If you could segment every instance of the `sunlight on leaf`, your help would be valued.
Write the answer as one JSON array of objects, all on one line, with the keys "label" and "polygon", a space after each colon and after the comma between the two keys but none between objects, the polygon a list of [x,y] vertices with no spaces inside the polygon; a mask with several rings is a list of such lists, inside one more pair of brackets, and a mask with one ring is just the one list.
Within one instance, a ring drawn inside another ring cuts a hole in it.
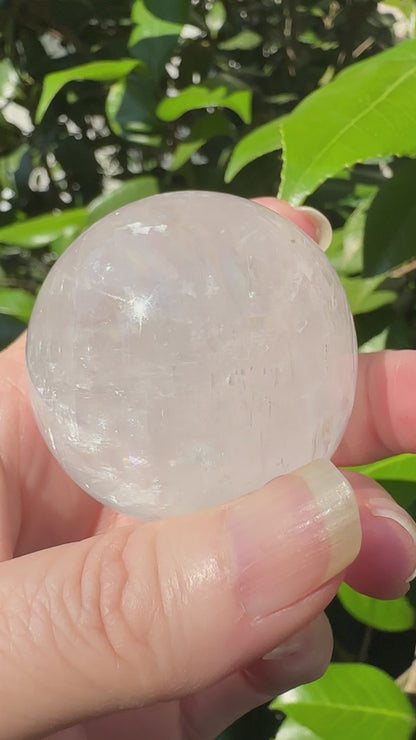
[{"label": "sunlight on leaf", "polygon": [[368,597],[355,591],[346,584],[342,584],[338,593],[338,597],[344,608],[357,620],[368,626],[381,631],[390,632],[398,632],[413,629],[415,622],[415,616],[414,611],[408,600],[404,597],[390,601],[384,601]]},{"label": "sunlight on leaf", "polygon": [[322,738],[307,728],[290,719],[286,719],[276,735],[276,740],[322,740]]},{"label": "sunlight on leaf", "polygon": [[212,6],[211,10],[209,10],[205,18],[205,21],[213,39],[217,39],[218,33],[222,28],[226,22],[227,16],[226,10],[223,3],[219,0],[215,0]]},{"label": "sunlight on leaf", "polygon": [[399,480],[412,482],[416,481],[416,454],[406,453],[373,463],[352,468],[357,471],[376,480]]},{"label": "sunlight on leaf", "polygon": [[0,228],[0,242],[5,244],[27,248],[37,248],[46,246],[63,234],[65,234],[66,229],[72,230],[75,227],[81,227],[85,225],[86,219],[86,210],[82,208],[78,209],[71,209],[58,214],[52,213],[40,216]]},{"label": "sunlight on leaf", "polygon": [[353,315],[357,315],[370,312],[392,303],[396,300],[397,295],[394,291],[388,290],[377,290],[380,284],[384,281],[386,276],[380,276],[373,278],[349,277],[340,275],[340,279],[346,293]]},{"label": "sunlight on leaf", "polygon": [[89,226],[107,215],[128,204],[156,194],[159,192],[158,182],[156,178],[151,176],[141,176],[127,181],[121,184],[109,193],[101,195],[89,204],[88,209],[87,225]]},{"label": "sunlight on leaf", "polygon": [[218,48],[223,51],[244,50],[251,50],[257,48],[262,42],[262,37],[257,33],[249,29],[247,29],[228,39],[218,44]]},{"label": "sunlight on leaf", "polygon": [[53,99],[62,88],[67,84],[74,81],[90,80],[91,81],[112,81],[126,76],[140,63],[136,60],[126,59],[125,60],[109,61],[97,61],[51,73],[45,76],[41,96],[38,105],[35,120],[39,124]]},{"label": "sunlight on leaf", "polygon": [[301,102],[285,120],[282,127],[284,159],[280,197],[287,199],[294,205],[298,205],[326,179],[344,167],[373,158],[388,155],[415,155],[416,148],[416,41],[408,41],[359,63],[354,64],[339,74],[333,82],[314,92]]},{"label": "sunlight on leaf", "polygon": [[250,90],[246,89],[232,89],[228,88],[224,85],[216,86],[208,86],[203,84],[190,86],[181,91],[176,97],[168,98],[163,99],[159,105],[156,112],[160,119],[167,121],[174,121],[189,111],[198,109],[217,108],[226,108],[233,111],[246,123],[250,123],[251,117],[251,106],[252,94]]},{"label": "sunlight on leaf", "polygon": [[282,711],[291,719],[306,727],[324,740],[357,740],[357,738],[368,740],[383,740],[390,738],[396,740],[410,740],[416,722],[411,704],[389,676],[380,670],[368,665],[352,664],[332,664],[323,678],[313,683],[293,689],[274,700],[271,705],[272,709]]},{"label": "sunlight on leaf", "polygon": [[28,323],[35,299],[34,296],[23,290],[15,288],[0,288],[0,313],[9,315],[26,323]]}]

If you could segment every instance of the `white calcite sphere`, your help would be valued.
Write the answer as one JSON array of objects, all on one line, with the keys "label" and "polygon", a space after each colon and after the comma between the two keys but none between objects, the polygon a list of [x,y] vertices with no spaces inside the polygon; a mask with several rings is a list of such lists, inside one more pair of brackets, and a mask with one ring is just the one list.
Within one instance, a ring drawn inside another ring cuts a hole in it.
[{"label": "white calcite sphere", "polygon": [[317,458],[330,457],[338,445],[351,412],[356,383],[356,341],[351,314],[338,277],[320,248],[288,221],[264,207],[239,197],[207,192],[178,192],[152,197],[127,206],[101,220],[80,236],[53,267],[39,294],[30,323],[27,348],[27,360],[34,411],[47,444],[68,474],[90,495],[121,512],[146,519],[183,514],[225,502],[259,487],[269,480]]}]

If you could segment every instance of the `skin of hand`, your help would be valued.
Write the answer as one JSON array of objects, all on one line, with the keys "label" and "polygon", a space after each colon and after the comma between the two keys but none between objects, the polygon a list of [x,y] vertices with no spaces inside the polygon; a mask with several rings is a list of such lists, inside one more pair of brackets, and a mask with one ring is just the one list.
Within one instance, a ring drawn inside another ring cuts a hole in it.
[{"label": "skin of hand", "polygon": [[[125,518],[99,505],[72,482],[49,453],[37,429],[27,396],[23,336],[0,355],[0,688],[1,706],[0,740],[24,740],[47,737],[52,740],[132,740],[141,737],[157,740],[211,740],[243,713],[294,686],[320,677],[331,658],[332,636],[324,611],[343,579],[363,593],[388,600],[405,594],[416,566],[416,528],[410,517],[375,483],[354,473],[342,474],[330,461],[317,461],[227,505],[192,516],[145,524]],[[416,452],[416,353],[404,351],[361,356],[356,401],[348,429],[333,461],[337,465],[356,465],[405,451]],[[262,204],[280,211],[319,241],[320,219],[273,199],[261,199]]]}]

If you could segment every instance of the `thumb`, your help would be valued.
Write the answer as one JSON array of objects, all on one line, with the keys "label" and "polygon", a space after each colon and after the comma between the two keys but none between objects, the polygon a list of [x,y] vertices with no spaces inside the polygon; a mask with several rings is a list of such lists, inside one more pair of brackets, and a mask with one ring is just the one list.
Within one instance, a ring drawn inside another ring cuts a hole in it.
[{"label": "thumb", "polygon": [[352,488],[330,461],[318,461],[290,475],[282,476],[258,491],[228,505],[193,516],[146,524],[125,526],[90,539],[39,552],[0,565],[0,651],[2,658],[0,692],[3,702],[0,740],[15,740],[44,734],[89,717],[120,709],[178,698],[211,684],[259,658],[315,617],[334,595],[340,574],[359,552],[361,534],[358,510]]}]

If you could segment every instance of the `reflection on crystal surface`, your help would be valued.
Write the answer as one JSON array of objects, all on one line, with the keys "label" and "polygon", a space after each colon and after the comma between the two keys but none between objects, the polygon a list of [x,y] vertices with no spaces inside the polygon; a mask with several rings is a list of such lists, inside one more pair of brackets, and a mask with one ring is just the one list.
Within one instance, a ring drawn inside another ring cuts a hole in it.
[{"label": "reflection on crystal surface", "polygon": [[72,478],[95,498],[125,513],[150,518],[185,513],[227,501],[315,458],[331,456],[339,442],[351,410],[356,380],[356,343],[351,315],[340,282],[322,251],[291,223],[259,205],[227,194],[185,192],[156,196],[127,206],[94,225],[69,248],[49,274],[40,293],[30,322],[27,355],[33,407],[48,446]]}]

